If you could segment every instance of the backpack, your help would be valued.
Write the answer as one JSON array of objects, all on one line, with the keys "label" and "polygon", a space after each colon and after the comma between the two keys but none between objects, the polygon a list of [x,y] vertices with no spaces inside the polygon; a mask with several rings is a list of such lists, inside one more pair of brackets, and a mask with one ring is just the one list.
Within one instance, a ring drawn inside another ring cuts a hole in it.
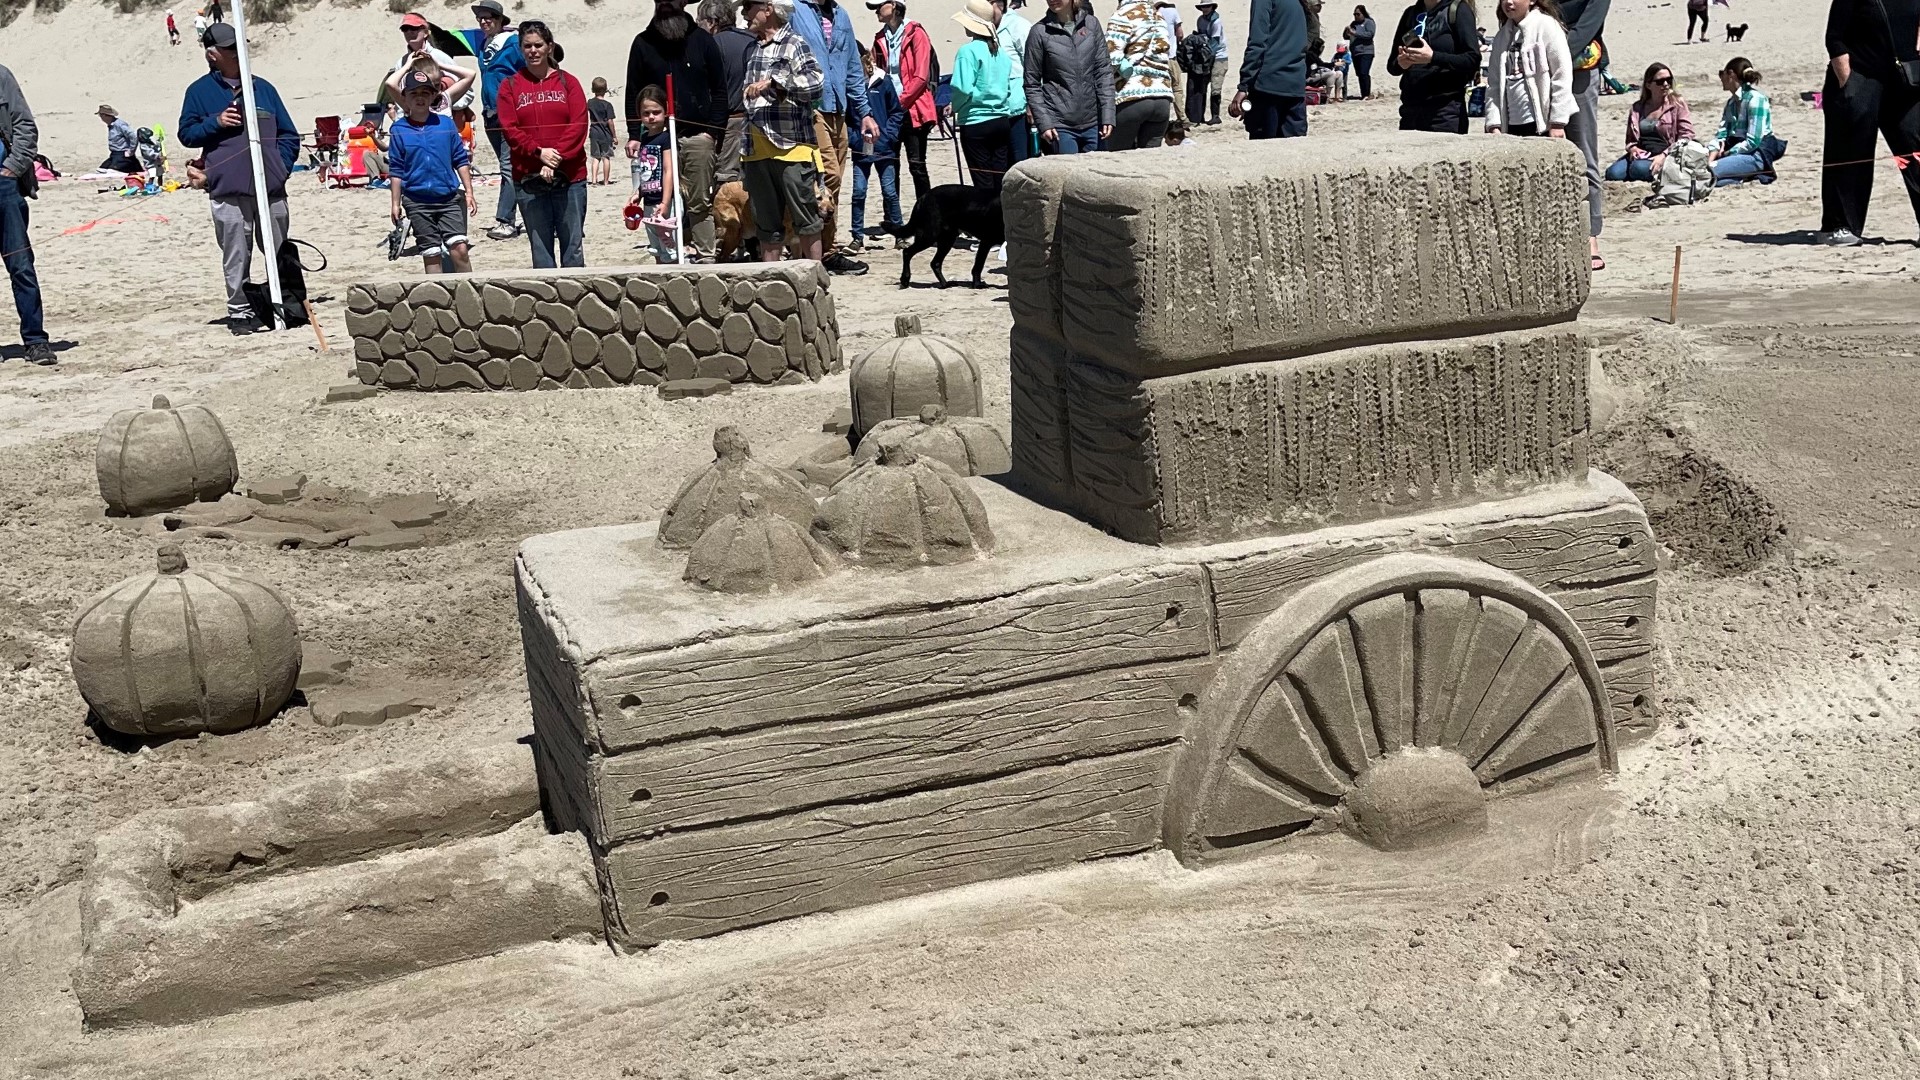
[{"label": "backpack", "polygon": [[1690,205],[1710,197],[1715,185],[1711,164],[1708,159],[1709,148],[1696,141],[1689,140],[1674,144],[1668,151],[1660,173],[1654,177],[1652,193],[1644,201],[1648,208]]},{"label": "backpack", "polygon": [[1179,43],[1175,59],[1181,70],[1187,74],[1194,75],[1211,72],[1214,58],[1212,39],[1202,32],[1196,31],[1185,36]]}]

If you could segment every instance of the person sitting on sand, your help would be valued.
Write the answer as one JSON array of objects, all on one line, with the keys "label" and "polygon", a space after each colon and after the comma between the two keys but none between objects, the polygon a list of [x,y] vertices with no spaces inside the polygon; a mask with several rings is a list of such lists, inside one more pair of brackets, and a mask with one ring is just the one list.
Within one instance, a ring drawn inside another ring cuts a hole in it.
[{"label": "person sitting on sand", "polygon": [[1770,102],[1767,95],[1759,90],[1762,75],[1745,57],[1736,57],[1728,62],[1720,74],[1722,85],[1731,95],[1724,108],[1720,127],[1716,133],[1716,145],[1709,155],[1717,186],[1729,186],[1773,175],[1773,163],[1784,150],[1784,144],[1773,135]]},{"label": "person sitting on sand", "polygon": [[1641,96],[1628,114],[1626,153],[1608,168],[1604,178],[1611,181],[1650,181],[1659,174],[1669,148],[1694,137],[1690,109],[1674,86],[1674,75],[1668,66],[1656,62],[1648,68],[1643,79]]},{"label": "person sitting on sand", "polygon": [[98,107],[96,114],[107,126],[108,157],[98,166],[102,170],[121,173],[136,173],[142,171],[136,155],[137,143],[136,133],[129,123],[121,118],[113,107],[103,104]]}]

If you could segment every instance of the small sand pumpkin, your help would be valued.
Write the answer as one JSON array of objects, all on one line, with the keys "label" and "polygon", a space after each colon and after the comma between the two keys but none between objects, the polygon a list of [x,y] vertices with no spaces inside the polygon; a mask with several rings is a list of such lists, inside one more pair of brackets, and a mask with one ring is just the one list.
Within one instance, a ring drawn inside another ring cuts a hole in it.
[{"label": "small sand pumpkin", "polygon": [[989,421],[975,417],[952,417],[940,404],[922,407],[918,418],[886,420],[873,427],[862,440],[854,455],[856,464],[874,460],[881,446],[888,443],[899,443],[923,457],[934,459],[948,466],[961,476],[985,476],[1003,473],[1011,469],[1010,451],[1005,436]]},{"label": "small sand pumpkin", "polygon": [[876,461],[844,478],[824,501],[814,525],[815,535],[845,554],[852,561],[868,567],[904,567],[951,564],[974,560],[990,553],[994,543],[985,508],[965,480],[948,467],[901,445],[881,445]]},{"label": "small sand pumpkin", "polygon": [[101,431],[96,450],[96,471],[100,492],[110,511],[118,515],[144,515],[177,508],[196,501],[216,501],[233,490],[238,481],[237,459],[231,441],[216,416],[201,404],[173,407],[165,396],[155,396],[151,409],[130,409],[115,413]]},{"label": "small sand pumpkin", "polygon": [[683,580],[705,588],[732,593],[768,593],[790,589],[821,578],[839,569],[838,558],[804,529],[785,518],[768,512],[763,498],[748,491],[739,495],[737,512],[722,517],[704,532],[690,552]]},{"label": "small sand pumpkin", "polygon": [[747,439],[733,426],[722,426],[714,432],[715,460],[687,479],[661,516],[657,533],[658,543],[666,549],[684,549],[692,547],[714,523],[736,511],[740,494],[750,492],[761,497],[767,510],[805,528],[811,523],[816,509],[814,499],[794,475],[757,461],[751,455]]},{"label": "small sand pumpkin", "polygon": [[231,733],[267,721],[292,697],[301,665],[301,645],[294,617],[277,591],[245,577],[189,568],[180,547],[170,544],[159,548],[156,572],[129,577],[96,596],[82,611],[73,630],[71,666],[78,689],[96,716],[110,728],[127,734],[166,736]]},{"label": "small sand pumpkin", "polygon": [[956,343],[944,337],[922,334],[919,316],[909,314],[896,316],[896,337],[856,358],[849,373],[853,417],[852,434],[857,441],[882,421],[916,417],[925,405],[941,405],[953,416],[981,416],[983,403],[982,378],[978,364]]}]

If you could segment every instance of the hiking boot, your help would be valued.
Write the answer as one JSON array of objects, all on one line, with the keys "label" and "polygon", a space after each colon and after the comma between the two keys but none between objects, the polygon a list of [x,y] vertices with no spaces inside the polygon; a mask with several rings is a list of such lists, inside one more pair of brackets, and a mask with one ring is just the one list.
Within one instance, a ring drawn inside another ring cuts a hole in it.
[{"label": "hiking boot", "polygon": [[846,276],[855,276],[867,274],[870,268],[867,263],[852,258],[845,254],[836,252],[823,260],[823,265],[830,274]]},{"label": "hiking boot", "polygon": [[510,240],[522,234],[522,229],[518,224],[510,222],[498,222],[484,234],[491,240],[498,241]]},{"label": "hiking boot", "polygon": [[271,332],[271,327],[263,323],[252,315],[230,315],[226,321],[229,332],[235,336],[244,336]]},{"label": "hiking boot", "polygon": [[1834,231],[1817,233],[1815,239],[1818,244],[1834,247],[1850,247],[1859,246],[1862,242],[1861,238],[1848,229],[1843,228]]},{"label": "hiking boot", "polygon": [[48,367],[54,366],[58,363],[56,354],[50,343],[44,342],[39,342],[26,345],[24,354],[24,358],[29,364]]}]

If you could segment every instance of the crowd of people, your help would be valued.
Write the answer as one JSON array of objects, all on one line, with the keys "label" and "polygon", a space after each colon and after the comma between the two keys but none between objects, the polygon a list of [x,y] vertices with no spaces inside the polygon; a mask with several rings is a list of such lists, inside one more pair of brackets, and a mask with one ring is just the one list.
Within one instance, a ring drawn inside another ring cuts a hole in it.
[{"label": "crowd of people", "polygon": [[[1200,2],[1190,31],[1173,0],[1121,0],[1103,21],[1088,0],[1049,0],[1029,19],[1024,0],[966,0],[952,17],[966,35],[944,80],[931,33],[908,15],[908,0],[864,0],[877,25],[866,40],[838,0],[698,0],[656,0],[651,22],[633,41],[621,94],[596,77],[590,94],[563,65],[564,51],[546,22],[511,19],[501,0],[476,0],[471,9],[480,29],[472,56],[448,54],[419,14],[400,21],[406,50],[385,81],[395,112],[373,161],[390,188],[391,215],[410,224],[428,273],[470,268],[468,221],[479,214],[472,147],[483,133],[499,164],[490,240],[527,236],[534,267],[582,266],[588,184],[612,184],[622,123],[634,197],[626,216],[661,262],[716,258],[714,198],[739,183],[761,258],[811,257],[835,274],[857,274],[880,229],[869,230],[865,201],[877,175],[883,228],[902,226],[901,162],[919,200],[929,193],[928,143],[938,127],[952,131],[975,186],[997,192],[1005,173],[1028,156],[1149,149],[1180,141],[1188,125],[1218,124],[1231,66],[1218,2]],[[1490,134],[1569,139],[1586,160],[1592,264],[1601,270],[1602,180],[1720,185],[1769,180],[1783,153],[1760,70],[1736,56],[1719,73],[1726,100],[1710,140],[1663,62],[1648,66],[1627,118],[1620,156],[1602,168],[1597,106],[1608,58],[1603,34],[1611,0],[1493,0],[1490,36],[1475,0],[1413,0],[1394,23],[1386,70],[1399,81],[1401,128],[1466,135],[1476,115]],[[1820,244],[1860,244],[1881,135],[1895,157],[1920,163],[1920,0],[1829,0]],[[215,7],[195,18],[209,71],[187,90],[175,136],[198,153],[187,174],[208,196],[226,284],[229,327],[240,334],[268,328],[249,286],[252,252],[263,249],[262,206],[280,241],[288,234],[286,187],[302,138],[273,84],[255,75],[251,91],[265,156],[262,201],[248,152],[235,32]],[[1248,38],[1226,112],[1257,139],[1306,135],[1309,92],[1331,71],[1358,78],[1360,98],[1371,98],[1378,23],[1357,5],[1327,61],[1319,0],[1248,0]],[[53,364],[32,258],[27,201],[36,188],[37,131],[18,82],[0,67],[0,238],[29,362]],[[109,169],[131,171],[141,165],[141,134],[105,104]],[[837,219],[842,184],[852,175],[851,219],[843,235]],[[1920,218],[1920,167],[1905,167],[1902,180]]]}]

